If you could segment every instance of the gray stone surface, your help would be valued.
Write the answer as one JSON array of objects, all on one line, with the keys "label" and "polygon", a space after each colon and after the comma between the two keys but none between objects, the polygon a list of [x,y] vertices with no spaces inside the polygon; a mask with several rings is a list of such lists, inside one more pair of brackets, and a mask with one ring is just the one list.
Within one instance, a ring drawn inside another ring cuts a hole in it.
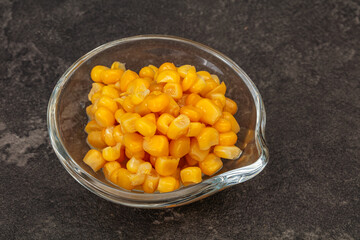
[{"label": "gray stone surface", "polygon": [[[360,57],[360,5],[359,1],[218,1],[28,1],[12,1],[0,0],[0,107],[1,214],[0,227],[0,239],[127,239],[132,238],[155,239],[360,239],[359,169],[360,103]],[[46,126],[46,108],[52,89],[61,75],[76,59],[95,47],[109,41],[128,36],[151,33],[177,35],[206,44],[224,53],[237,62],[251,77],[261,91],[267,110],[267,138],[270,150],[271,162],[261,174],[254,179],[187,206],[164,210],[142,210],[120,206],[99,198],[82,187],[66,172],[57,159],[49,143]]]}]

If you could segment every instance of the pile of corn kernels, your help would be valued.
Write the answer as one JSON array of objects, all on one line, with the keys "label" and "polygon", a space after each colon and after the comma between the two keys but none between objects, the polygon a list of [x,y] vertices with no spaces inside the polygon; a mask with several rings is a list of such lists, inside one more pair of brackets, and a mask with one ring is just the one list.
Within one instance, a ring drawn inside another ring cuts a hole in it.
[{"label": "pile of corn kernels", "polygon": [[161,193],[174,191],[180,187],[201,182],[203,174],[210,176],[219,171],[223,165],[221,158],[228,159],[237,159],[242,151],[235,145],[240,127],[233,115],[237,112],[237,104],[225,96],[227,86],[216,75],[212,75],[206,71],[196,71],[195,66],[187,65],[177,67],[172,63],[166,62],[158,68],[151,65],[142,68],[139,73],[125,69],[125,65],[119,62],[114,62],[110,68],[98,65],[91,70],[91,78],[94,82],[88,97],[92,104],[85,109],[90,120],[85,127],[88,143],[91,147],[83,160],[88,165],[96,172],[102,169],[106,179],[119,186],[128,190],[137,189],[149,193],[157,191]]}]

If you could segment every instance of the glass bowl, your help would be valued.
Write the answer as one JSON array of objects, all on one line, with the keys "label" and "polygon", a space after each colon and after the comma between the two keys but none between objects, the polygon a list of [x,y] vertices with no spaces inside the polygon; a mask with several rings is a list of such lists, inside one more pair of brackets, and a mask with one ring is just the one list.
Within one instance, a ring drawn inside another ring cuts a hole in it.
[{"label": "glass bowl", "polygon": [[[260,173],[268,162],[269,155],[264,138],[266,117],[264,105],[259,92],[254,84],[242,69],[230,59],[222,54],[206,46],[193,41],[171,36],[157,35],[143,35],[118,40],[107,43],[89,52],[71,65],[59,80],[53,91],[48,104],[47,121],[51,143],[60,161],[66,170],[83,186],[97,195],[113,202],[128,206],[144,208],[161,208],[178,206],[186,204],[202,199],[228,187],[248,180]],[[190,64],[195,66],[197,70],[205,70],[217,75],[227,86],[227,96],[238,103],[238,111],[235,116],[241,126],[241,130],[238,134],[238,140],[237,144],[243,151],[239,159],[233,160],[223,160],[224,164],[223,169],[213,176],[204,178],[201,183],[181,188],[172,192],[147,194],[147,193],[125,190],[114,185],[105,179],[102,171],[93,172],[82,160],[89,148],[86,142],[86,135],[84,128],[88,120],[85,109],[89,103],[87,95],[91,87],[90,71],[96,65],[110,65],[114,60],[126,63],[126,68],[138,71],[144,66],[151,64],[158,66],[164,62],[172,62],[176,65]]]}]

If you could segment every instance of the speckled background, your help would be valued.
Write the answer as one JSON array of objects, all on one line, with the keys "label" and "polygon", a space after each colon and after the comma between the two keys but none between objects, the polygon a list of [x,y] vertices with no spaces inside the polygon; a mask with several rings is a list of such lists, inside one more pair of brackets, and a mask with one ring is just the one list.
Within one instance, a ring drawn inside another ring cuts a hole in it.
[{"label": "speckled background", "polygon": [[[156,1],[12,1],[0,0],[0,120],[1,202],[0,239],[7,239],[206,239],[360,239],[359,169],[360,151],[360,56],[360,2],[351,0],[337,1]],[[270,150],[271,162],[261,174],[249,181],[187,206],[164,210],[142,210],[120,206],[99,198],[82,187],[66,172],[57,159],[49,142],[46,126],[46,108],[52,89],[63,72],[78,58],[90,50],[106,42],[124,37],[151,33],[177,35],[206,44],[226,54],[241,66],[257,85],[264,99],[268,117],[266,133]]]}]

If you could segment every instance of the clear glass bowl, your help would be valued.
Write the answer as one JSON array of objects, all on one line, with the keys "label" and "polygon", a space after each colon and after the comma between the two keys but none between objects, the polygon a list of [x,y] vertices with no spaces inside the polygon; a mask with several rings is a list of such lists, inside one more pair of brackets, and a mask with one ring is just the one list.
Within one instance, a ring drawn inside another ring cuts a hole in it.
[{"label": "clear glass bowl", "polygon": [[[67,171],[83,186],[97,195],[113,202],[133,207],[148,208],[159,208],[179,206],[196,201],[211,195],[230,186],[249,180],[261,172],[268,162],[269,155],[264,138],[266,117],[264,105],[259,92],[254,84],[242,69],[226,56],[206,46],[196,42],[176,37],[159,35],[143,35],[113,41],[96,48],[77,60],[62,76],[55,87],[49,101],[47,116],[48,129],[52,145],[60,161]],[[87,95],[91,87],[90,71],[96,65],[110,65],[114,61],[125,62],[127,68],[138,71],[143,66],[152,64],[157,66],[166,61],[172,62],[176,65],[190,64],[195,66],[197,70],[205,70],[217,75],[228,87],[227,96],[236,101],[239,108],[235,116],[241,126],[241,130],[238,134],[238,140],[237,145],[244,151],[238,160],[223,160],[224,166],[222,170],[213,176],[205,178],[201,183],[179,189],[173,192],[149,194],[121,189],[105,180],[102,171],[95,173],[81,160],[89,148],[86,142],[86,134],[84,130],[87,120],[85,108],[89,103]]]}]

